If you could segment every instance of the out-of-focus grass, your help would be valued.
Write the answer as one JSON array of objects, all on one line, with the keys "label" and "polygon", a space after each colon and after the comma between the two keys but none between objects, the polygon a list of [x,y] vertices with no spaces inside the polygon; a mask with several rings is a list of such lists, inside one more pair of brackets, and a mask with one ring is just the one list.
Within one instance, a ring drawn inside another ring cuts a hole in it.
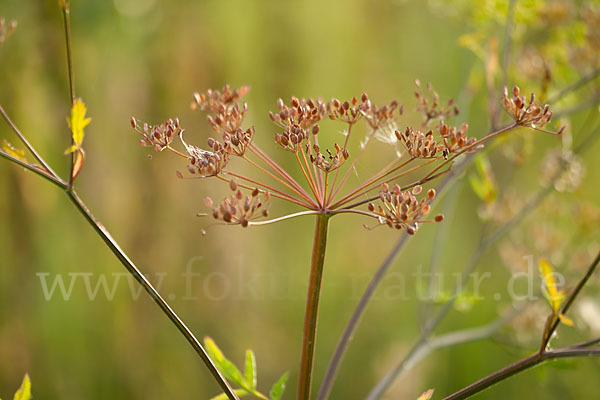
[{"label": "out-of-focus grass", "polygon": [[[313,222],[311,218],[251,229],[214,227],[205,238],[199,234],[205,223],[193,215],[203,209],[202,198],[227,191],[214,181],[176,180],[177,159],[160,154],[149,160],[128,123],[131,115],[155,123],[177,115],[190,138],[203,145],[210,132],[203,116],[189,109],[192,92],[226,84],[251,86],[249,123],[256,126],[256,140],[283,160],[288,156],[271,142],[275,128],[266,117],[278,97],[301,96],[346,97],[366,92],[379,104],[396,98],[413,111],[413,80],[432,81],[443,98],[454,96],[466,105],[459,120],[468,119],[472,134],[481,136],[487,128],[485,93],[464,91],[471,70],[478,67],[476,58],[456,42],[467,29],[461,20],[434,15],[421,2],[317,1],[292,2],[114,0],[101,2],[72,2],[74,62],[77,95],[83,98],[93,119],[86,136],[87,162],[77,184],[82,197],[154,283],[163,277],[162,292],[197,335],[211,335],[234,361],[241,364],[244,349],[251,346],[258,356],[259,386],[264,389],[286,369],[292,372],[287,398],[293,398],[300,345],[306,280]],[[36,397],[48,399],[129,399],[208,398],[219,390],[188,345],[144,294],[134,301],[124,276],[111,302],[101,293],[91,302],[80,279],[68,302],[57,296],[46,302],[37,273],[64,274],[92,273],[92,284],[103,273],[110,279],[124,270],[56,188],[3,161],[0,168],[0,394],[7,396],[28,370]],[[17,30],[0,49],[0,102],[53,166],[64,175],[68,159],[61,154],[70,141],[64,118],[69,110],[61,15],[55,2],[3,2],[0,14],[20,22]],[[356,335],[334,389],[333,398],[361,398],[418,336],[414,270],[430,261],[434,226],[425,226],[404,251],[368,311]],[[359,217],[349,216],[332,220],[321,309],[315,384],[319,384],[334,346],[367,280],[397,239],[397,233],[382,229],[366,232]],[[442,393],[450,392],[517,357],[494,343],[465,345],[435,354],[395,385],[389,398],[412,398],[434,386]],[[539,368],[486,393],[487,398],[524,398],[534,385],[542,398],[590,397],[596,390],[597,361],[578,361],[576,371]],[[477,199],[460,179],[458,208],[447,218],[451,224],[443,267],[460,271],[482,229],[476,215]],[[495,317],[499,304],[491,300],[442,324],[442,330],[484,323]],[[534,181],[543,149],[555,143],[551,137],[536,137],[538,148],[515,181],[517,187]],[[598,157],[585,157],[588,173],[580,195],[598,205]],[[496,278],[485,287],[488,294],[504,286],[507,276],[493,250],[483,262]],[[191,294],[183,276],[187,266],[200,275],[191,281]],[[418,117],[409,112],[402,124],[417,123]],[[16,141],[4,126],[0,137]],[[394,152],[380,144],[381,155]],[[365,170],[375,159],[364,159]],[[403,285],[407,300],[400,299]]]}]

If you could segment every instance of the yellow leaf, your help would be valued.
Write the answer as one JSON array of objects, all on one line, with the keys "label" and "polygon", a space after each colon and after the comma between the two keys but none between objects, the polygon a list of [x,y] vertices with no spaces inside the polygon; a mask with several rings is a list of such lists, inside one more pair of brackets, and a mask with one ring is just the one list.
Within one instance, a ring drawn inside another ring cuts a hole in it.
[{"label": "yellow leaf", "polygon": [[23,381],[21,386],[15,394],[14,396],[14,400],[28,400],[32,399],[31,390],[31,383],[28,375],[27,373],[24,377]]},{"label": "yellow leaf", "polygon": [[8,141],[4,140],[2,142],[2,149],[4,152],[21,161],[26,162],[25,153],[25,151],[21,149],[18,149],[11,145]]},{"label": "yellow leaf", "polygon": [[419,396],[417,400],[429,400],[432,398],[434,391],[434,389],[429,389],[420,396]]},{"label": "yellow leaf", "polygon": [[574,326],[574,322],[569,318],[564,315],[565,314],[559,313],[558,316],[562,323],[569,326]]},{"label": "yellow leaf", "polygon": [[81,147],[83,141],[84,135],[84,128],[90,123],[91,119],[85,117],[87,110],[85,104],[80,100],[82,99],[77,99],[73,105],[71,109],[70,117],[67,117],[67,122],[71,131],[74,145],[67,149],[65,153],[70,153]]},{"label": "yellow leaf", "polygon": [[549,302],[554,313],[558,313],[562,302],[564,298],[564,291],[558,291],[553,269],[549,262],[543,258],[539,262],[539,266],[542,277],[544,282],[544,286],[546,290],[546,294]]}]

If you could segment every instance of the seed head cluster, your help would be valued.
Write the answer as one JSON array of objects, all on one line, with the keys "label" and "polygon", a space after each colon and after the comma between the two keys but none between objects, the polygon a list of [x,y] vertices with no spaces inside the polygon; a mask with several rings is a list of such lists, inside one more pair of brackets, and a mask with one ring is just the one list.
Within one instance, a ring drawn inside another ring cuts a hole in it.
[{"label": "seed head cluster", "polygon": [[414,94],[417,100],[417,110],[423,114],[425,118],[422,126],[427,126],[430,121],[437,119],[448,119],[449,117],[459,115],[459,108],[454,104],[454,100],[450,99],[445,105],[440,104],[439,96],[437,92],[433,90],[433,88],[429,82],[426,86],[427,94],[426,96],[422,91],[420,80],[416,80],[415,82],[417,89]]},{"label": "seed head cluster", "polygon": [[[269,112],[269,118],[277,127],[274,137],[276,143],[295,159],[297,170],[285,168],[255,143],[255,128],[243,125],[249,108],[241,99],[248,93],[249,87],[233,89],[226,85],[220,90],[208,90],[204,93],[195,93],[192,108],[208,113],[207,120],[216,136],[209,137],[204,148],[186,142],[178,119],[170,119],[160,125],[152,126],[132,119],[132,126],[142,137],[142,144],[161,152],[166,150],[187,160],[188,178],[215,177],[228,183],[232,193],[216,206],[211,198],[206,198],[205,205],[213,209],[211,214],[217,222],[245,227],[258,223],[253,220],[268,217],[268,202],[271,197],[286,201],[306,210],[260,222],[270,223],[309,214],[328,214],[355,213],[375,219],[377,223],[414,234],[421,223],[442,222],[441,213],[428,220],[435,191],[431,188],[419,199],[423,185],[448,172],[459,155],[480,149],[486,139],[504,131],[494,132],[480,139],[467,137],[468,125],[452,126],[444,121],[459,113],[452,100],[443,103],[428,83],[426,95],[422,94],[417,80],[416,109],[425,119],[420,131],[409,126],[402,130],[398,130],[398,120],[405,109],[395,100],[380,106],[375,105],[366,93],[344,101],[334,98],[327,102],[320,98],[300,98],[292,96],[288,102],[278,98],[276,111]],[[505,107],[518,125],[538,129],[551,119],[549,108],[536,105],[532,96],[528,105],[515,87],[512,98],[504,96]],[[369,176],[356,175],[357,163],[374,138],[396,146],[396,154],[380,157],[385,165]],[[344,126],[344,142],[328,148],[319,144],[319,139],[324,133],[320,125],[325,117]],[[355,126],[360,123],[366,125],[367,135],[356,155],[350,154],[347,146],[357,135]],[[250,173],[232,169],[238,164],[229,163],[234,156],[252,167]],[[417,179],[403,187],[396,183],[411,176]],[[174,140],[177,136],[184,150],[174,149]],[[433,120],[440,120],[436,127],[429,126]],[[353,188],[346,187],[352,181]]]},{"label": "seed head cluster", "polygon": [[262,197],[258,188],[252,190],[250,194],[244,195],[234,180],[230,180],[229,186],[233,194],[226,198],[219,204],[215,206],[214,202],[210,197],[206,197],[204,202],[207,207],[212,208],[212,215],[215,220],[219,220],[230,225],[239,225],[246,228],[254,219],[268,216],[268,210],[269,192],[263,192]]},{"label": "seed head cluster", "polygon": [[142,128],[141,130],[137,122],[132,116],[131,121],[132,127],[144,138],[140,140],[140,145],[147,147],[153,147],[158,152],[162,151],[171,145],[174,138],[178,137],[184,132],[180,127],[178,119],[170,119],[162,124],[152,126],[145,123],[141,124]]},{"label": "seed head cluster", "polygon": [[443,214],[436,215],[433,220],[424,221],[422,218],[427,216],[431,210],[430,202],[435,198],[436,194],[435,189],[429,189],[424,197],[420,201],[416,198],[422,191],[422,186],[418,185],[409,190],[402,191],[401,187],[395,183],[390,191],[389,184],[382,184],[379,194],[381,205],[376,207],[374,203],[369,203],[368,206],[369,211],[377,215],[379,219],[379,223],[395,229],[406,229],[407,233],[412,235],[415,234],[419,226],[419,222],[439,222],[443,221]]},{"label": "seed head cluster", "polygon": [[[535,96],[532,92],[527,103],[525,96],[520,94],[520,89],[518,86],[514,86],[512,92],[512,98],[509,94],[507,87],[504,87],[504,95],[502,99],[503,105],[506,111],[518,125],[535,129],[541,128],[549,122],[553,114],[549,105],[541,106],[535,102]],[[564,126],[556,133],[559,134],[563,132]]]}]

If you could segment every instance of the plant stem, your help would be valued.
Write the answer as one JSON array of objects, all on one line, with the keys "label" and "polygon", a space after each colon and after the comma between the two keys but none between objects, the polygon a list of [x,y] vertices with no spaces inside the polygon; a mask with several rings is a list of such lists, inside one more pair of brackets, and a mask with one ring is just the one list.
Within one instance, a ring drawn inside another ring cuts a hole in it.
[{"label": "plant stem", "polygon": [[61,180],[50,175],[44,170],[33,165],[29,164],[2,151],[0,151],[0,157],[3,157],[12,162],[44,178],[63,189],[66,189],[66,183]]},{"label": "plant stem", "polygon": [[388,270],[397,254],[403,247],[409,236],[404,232],[392,250],[388,255],[371,280],[360,299],[339,341],[329,365],[324,379],[317,398],[319,400],[323,400],[328,399],[342,360],[345,353],[353,337],[354,332],[360,321],[360,320],[376,289]]},{"label": "plant stem", "polygon": [[[72,59],[71,31],[70,26],[70,2],[66,0],[60,3],[63,16],[65,35],[67,62],[67,66],[69,83],[71,106],[75,103],[74,74],[73,72]],[[71,152],[70,159],[71,157],[70,172],[67,186],[72,187],[74,179],[75,155],[75,152]],[[71,145],[75,145],[73,138],[71,140]]]},{"label": "plant stem", "polygon": [[[585,275],[581,279],[576,287],[564,303],[560,312],[565,315],[581,291],[595,271],[597,267],[600,262],[600,251],[596,257],[590,265],[587,270]],[[542,345],[542,349],[545,349],[551,339],[554,332],[557,328],[560,322],[560,318],[556,318],[549,329],[543,340]]]},{"label": "plant stem", "polygon": [[29,151],[40,164],[41,167],[47,171],[50,176],[56,179],[60,179],[58,176],[29,142],[25,137],[20,131],[10,118],[1,105],[0,106],[0,113],[5,120],[8,125],[12,129]]},{"label": "plant stem", "polygon": [[493,373],[482,379],[444,398],[444,400],[456,400],[465,399],[484,390],[489,387],[518,373],[550,360],[562,358],[585,357],[600,357],[600,349],[596,348],[590,349],[564,349],[534,354]]},{"label": "plant stem", "polygon": [[324,262],[330,214],[322,213],[317,216],[315,227],[314,239],[309,280],[304,325],[301,360],[300,367],[297,400],[306,400],[310,399],[312,374],[318,319],[319,303]]},{"label": "plant stem", "polygon": [[211,360],[208,354],[199,341],[190,330],[136,266],[113,238],[107,230],[93,215],[85,204],[73,189],[67,189],[65,192],[70,200],[103,240],[117,258],[128,271],[139,283],[192,346],[196,352],[200,357],[229,399],[234,400],[238,400],[238,397]]}]

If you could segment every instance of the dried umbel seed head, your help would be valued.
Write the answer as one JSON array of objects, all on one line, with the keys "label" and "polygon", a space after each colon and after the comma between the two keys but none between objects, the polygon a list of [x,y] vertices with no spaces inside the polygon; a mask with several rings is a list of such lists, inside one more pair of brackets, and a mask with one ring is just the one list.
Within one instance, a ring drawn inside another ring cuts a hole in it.
[{"label": "dried umbel seed head", "polygon": [[277,143],[285,149],[294,153],[300,151],[306,147],[305,145],[311,134],[311,130],[308,128],[303,128],[297,124],[285,126],[285,131],[281,133],[276,133],[274,137],[276,143]]},{"label": "dried umbel seed head", "polygon": [[[552,112],[549,105],[541,106],[535,102],[535,95],[532,93],[527,101],[525,96],[520,94],[520,89],[518,86],[514,86],[512,92],[510,97],[509,95],[507,87],[504,87],[503,105],[506,111],[518,125],[535,129],[540,129],[549,122],[552,116]],[[562,133],[564,127],[557,132],[549,132],[558,134]]]},{"label": "dried umbel seed head", "polygon": [[170,119],[159,125],[149,125],[146,123],[138,123],[133,116],[131,118],[131,124],[134,130],[140,134],[143,138],[140,142],[144,147],[153,147],[158,152],[162,151],[169,146],[176,137],[180,137],[184,130],[180,127],[178,119]]},{"label": "dried umbel seed head", "polygon": [[349,158],[349,154],[346,148],[341,148],[338,144],[334,144],[335,153],[333,153],[328,149],[326,149],[326,155],[320,152],[319,146],[315,144],[312,148],[313,152],[308,151],[310,160],[316,167],[326,172],[330,172],[338,168]]},{"label": "dried umbel seed head", "polygon": [[6,22],[5,18],[0,18],[0,44],[2,44],[9,35],[15,30],[17,26],[17,22],[13,20],[9,22]]},{"label": "dried umbel seed head", "polygon": [[230,155],[243,156],[247,148],[251,143],[255,128],[243,129],[242,125],[247,112],[247,103],[238,104],[238,100],[242,97],[249,91],[249,87],[245,86],[232,91],[227,84],[221,91],[209,89],[205,94],[194,93],[195,102],[191,104],[193,109],[198,109],[209,113],[207,119],[213,130],[217,133],[222,135],[222,142],[226,148],[231,147]]},{"label": "dried umbel seed head", "polygon": [[241,107],[235,102],[232,107],[228,107],[222,106],[218,112],[207,116],[207,120],[215,132],[225,135],[226,134],[234,134],[239,129],[240,129],[247,112],[247,106],[245,102]]},{"label": "dried umbel seed head", "polygon": [[389,105],[385,105],[381,107],[378,107],[370,102],[365,93],[360,99],[367,99],[362,102],[366,105],[361,111],[369,125],[372,129],[379,129],[387,127],[390,125],[395,125],[395,117],[403,114],[403,106],[399,106],[399,103],[395,100],[391,101]]},{"label": "dried umbel seed head", "polygon": [[417,111],[423,114],[424,118],[423,126],[427,126],[430,121],[437,119],[445,119],[459,114],[459,109],[454,103],[453,99],[451,99],[444,105],[440,105],[439,96],[432,88],[431,84],[427,83],[426,87],[428,96],[423,95],[420,82],[416,79],[415,83],[418,89],[414,93],[417,100]]},{"label": "dried umbel seed head", "polygon": [[[213,200],[207,197],[204,202],[206,206],[212,208],[211,216],[215,219],[231,225],[239,225],[246,227],[254,220],[259,218],[268,216],[268,208],[269,194],[265,193],[261,197],[259,189],[254,189],[250,194],[244,195],[240,189],[239,190],[232,179],[230,187],[234,193],[229,197],[224,199],[219,205],[215,207]],[[207,214],[197,214],[203,216]],[[232,181],[235,185],[231,185]]]},{"label": "dried umbel seed head", "polygon": [[255,129],[252,127],[245,130],[238,128],[233,133],[223,132],[223,139],[225,148],[231,148],[230,154],[242,157],[245,153],[248,147],[251,143],[254,135]]},{"label": "dried umbel seed head", "polygon": [[221,91],[209,89],[204,93],[194,93],[194,103],[192,103],[192,109],[199,109],[202,111],[211,112],[217,114],[223,112],[227,109],[230,108],[249,92],[250,88],[249,86],[243,86],[232,91],[229,85],[224,85]]},{"label": "dried umbel seed head", "polygon": [[[312,129],[313,134],[318,133],[318,125],[316,125],[323,117],[326,111],[325,106],[321,98],[314,99],[310,98],[308,99],[291,97],[289,106],[285,104],[282,99],[278,99],[277,104],[280,111],[274,112],[270,111],[269,116],[272,121],[279,126],[285,129],[289,126],[296,126],[304,130]],[[316,130],[312,128],[317,127]]]},{"label": "dried umbel seed head", "polygon": [[328,102],[326,106],[328,115],[331,120],[339,120],[351,124],[355,123],[365,115],[370,110],[372,106],[366,94],[362,94],[361,99],[354,97],[347,101],[341,102],[335,98]]},{"label": "dried umbel seed head", "polygon": [[192,174],[197,174],[201,177],[205,177],[214,176],[220,173],[227,164],[230,158],[231,148],[227,148],[214,139],[209,141],[212,145],[212,151],[203,150],[193,145],[187,145],[181,136],[181,141],[185,147],[189,156],[188,158],[190,163],[188,166],[188,171]]},{"label": "dried umbel seed head", "polygon": [[411,235],[417,232],[420,223],[429,222],[439,222],[443,221],[443,214],[436,215],[433,220],[423,220],[431,211],[430,203],[436,196],[435,190],[431,189],[427,192],[427,196],[418,201],[417,197],[422,191],[422,186],[416,186],[411,190],[407,190],[403,191],[400,186],[395,184],[390,190],[389,185],[383,184],[379,193],[379,197],[382,204],[376,207],[373,203],[368,203],[368,210],[376,215],[381,225],[386,225],[391,228],[398,229],[404,228]]},{"label": "dried umbel seed head", "polygon": [[454,153],[465,150],[472,151],[479,149],[479,146],[474,146],[477,140],[473,137],[469,138],[465,135],[468,129],[468,124],[464,123],[457,129],[456,127],[445,124],[444,121],[440,121],[440,125],[438,126],[437,131],[440,135],[447,153]]},{"label": "dried umbel seed head", "polygon": [[401,142],[411,158],[439,158],[443,153],[445,146],[437,142],[434,137],[434,133],[431,129],[426,133],[414,130],[413,128],[407,127],[405,131],[401,132],[397,130],[395,132],[396,139]]}]

